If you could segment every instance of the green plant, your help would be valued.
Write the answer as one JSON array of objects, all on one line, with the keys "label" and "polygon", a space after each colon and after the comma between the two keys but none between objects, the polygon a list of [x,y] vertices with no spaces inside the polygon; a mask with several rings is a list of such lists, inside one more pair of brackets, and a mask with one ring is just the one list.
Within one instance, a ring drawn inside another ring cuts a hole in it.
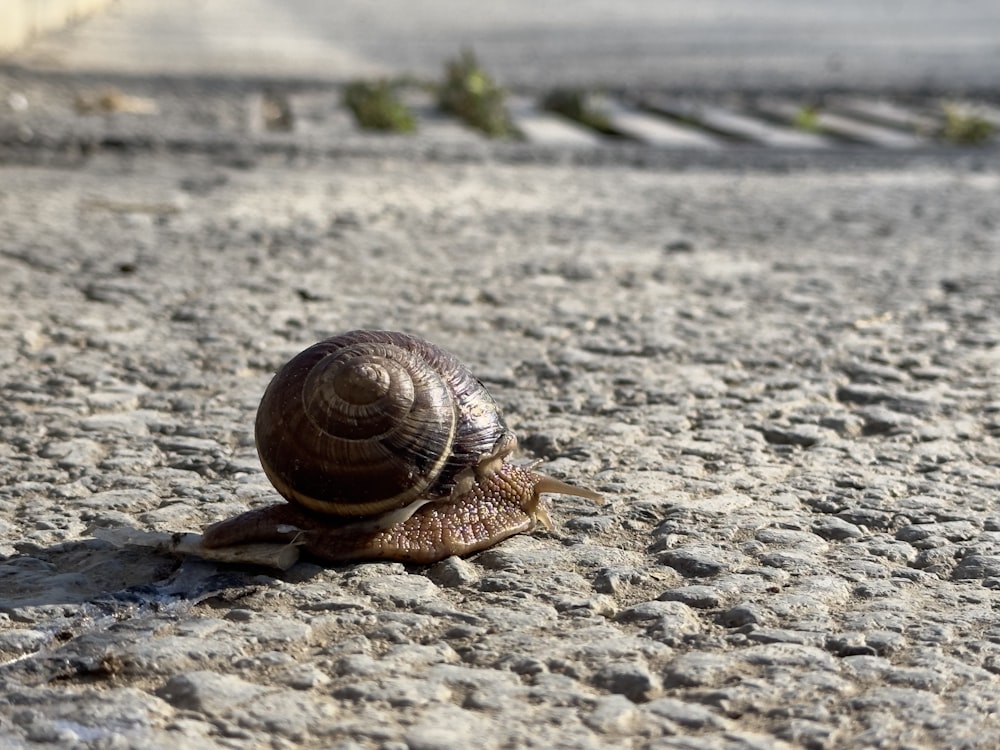
[{"label": "green plant", "polygon": [[398,86],[388,81],[356,81],[348,84],[343,93],[344,104],[352,111],[360,127],[367,129],[400,132],[413,132],[417,127],[411,110],[399,98]]},{"label": "green plant", "polygon": [[994,136],[996,129],[992,123],[965,107],[951,103],[942,104],[945,120],[940,131],[940,137],[948,143],[956,145],[979,145],[987,141]]},{"label": "green plant", "polygon": [[446,63],[445,79],[438,91],[439,106],[443,110],[453,114],[469,125],[482,131],[491,137],[515,137],[519,135],[507,111],[505,103],[506,93],[480,65],[471,50],[464,50],[459,57]]},{"label": "green plant", "polygon": [[613,127],[608,114],[595,104],[593,95],[589,92],[575,89],[555,89],[544,97],[541,104],[544,109],[556,113],[606,135],[619,135]]},{"label": "green plant", "polygon": [[817,106],[805,105],[796,110],[792,121],[795,128],[808,132],[816,132],[820,129],[818,119],[819,112]]}]

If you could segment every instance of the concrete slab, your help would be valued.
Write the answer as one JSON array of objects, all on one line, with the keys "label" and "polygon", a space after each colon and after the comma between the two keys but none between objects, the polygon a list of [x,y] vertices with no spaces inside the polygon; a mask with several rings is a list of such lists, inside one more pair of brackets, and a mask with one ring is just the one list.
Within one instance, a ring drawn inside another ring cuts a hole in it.
[{"label": "concrete slab", "polygon": [[[104,150],[64,168],[0,165],[0,743],[154,747],[271,746],[471,747],[643,747],[656,737],[696,746],[990,747],[998,733],[996,490],[1000,487],[998,169],[978,164],[886,170],[667,168],[457,160],[273,151]],[[471,557],[421,567],[379,561],[326,567],[305,560],[286,571],[209,563],[94,538],[93,526],[190,533],[249,508],[279,502],[255,459],[254,408],[277,366],[316,339],[355,327],[403,329],[455,351],[491,389],[521,441],[517,460],[604,494],[605,505],[551,495],[552,530],[535,529]]]}]

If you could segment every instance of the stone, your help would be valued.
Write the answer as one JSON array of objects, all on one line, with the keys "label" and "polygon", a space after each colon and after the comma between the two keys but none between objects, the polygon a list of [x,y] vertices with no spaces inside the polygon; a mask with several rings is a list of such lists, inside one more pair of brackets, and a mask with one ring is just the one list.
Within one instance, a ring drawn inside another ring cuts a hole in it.
[{"label": "stone", "polygon": [[733,607],[722,613],[719,617],[719,623],[725,627],[735,628],[750,625],[757,625],[765,623],[770,619],[770,615],[761,607],[752,603],[745,603]]},{"label": "stone", "polygon": [[647,701],[659,691],[659,683],[650,672],[646,665],[638,663],[619,662],[604,665],[593,677],[594,685],[609,692],[623,695],[633,702],[639,703]]},{"label": "stone", "polygon": [[435,600],[439,594],[438,589],[431,580],[423,576],[408,574],[388,575],[367,579],[363,582],[361,587],[363,591],[377,601],[389,602],[398,606],[412,607],[422,603]]},{"label": "stone", "polygon": [[979,579],[990,577],[1000,576],[1000,555],[979,555],[973,554],[962,558],[952,572],[952,578],[956,580]]},{"label": "stone", "polygon": [[695,609],[713,609],[721,606],[724,597],[721,592],[711,586],[699,585],[690,585],[669,589],[659,596],[660,601],[677,601]]},{"label": "stone", "polygon": [[644,705],[643,710],[668,719],[679,726],[693,730],[723,730],[731,727],[733,723],[702,705],[686,702],[670,697],[661,697]]},{"label": "stone", "polygon": [[738,554],[709,546],[694,545],[665,550],[658,555],[658,561],[675,569],[682,575],[686,577],[712,577],[729,570],[739,559]]},{"label": "stone", "polygon": [[157,691],[158,695],[176,708],[191,710],[211,714],[220,714],[255,700],[273,689],[245,681],[235,676],[220,674],[205,670],[179,674],[171,677],[163,687]]},{"label": "stone", "polygon": [[480,577],[477,569],[472,563],[455,556],[451,556],[431,566],[427,573],[428,577],[440,586],[450,588],[475,585]]},{"label": "stone", "polygon": [[663,678],[664,688],[689,687],[714,687],[724,684],[739,667],[736,656],[730,654],[690,652],[676,657],[667,664]]}]

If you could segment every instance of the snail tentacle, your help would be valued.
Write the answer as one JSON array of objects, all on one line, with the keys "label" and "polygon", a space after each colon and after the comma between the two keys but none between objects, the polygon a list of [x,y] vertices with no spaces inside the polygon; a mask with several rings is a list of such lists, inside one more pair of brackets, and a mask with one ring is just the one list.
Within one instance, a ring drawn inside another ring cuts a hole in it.
[{"label": "snail tentacle", "polygon": [[255,429],[258,453],[266,475],[287,503],[254,510],[208,527],[203,538],[207,548],[262,541],[294,541],[315,557],[334,562],[378,558],[425,563],[478,550],[537,525],[553,528],[541,494],[570,494],[601,502],[600,495],[509,462],[518,442],[505,423],[499,407],[479,380],[453,355],[421,339],[403,333],[358,330],[323,340],[292,358],[269,383],[258,410]]}]

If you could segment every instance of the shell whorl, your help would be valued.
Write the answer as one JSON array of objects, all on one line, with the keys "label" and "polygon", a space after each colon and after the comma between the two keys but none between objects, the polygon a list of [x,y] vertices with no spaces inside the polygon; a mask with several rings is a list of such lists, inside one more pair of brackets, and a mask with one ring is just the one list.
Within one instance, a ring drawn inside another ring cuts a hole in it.
[{"label": "shell whorl", "polygon": [[496,404],[475,377],[454,356],[416,337],[394,332],[353,331],[318,342],[289,361],[270,382],[258,410],[256,425],[257,446],[263,468],[276,489],[288,500],[312,510],[343,516],[371,515],[402,507],[422,497],[444,497],[450,494],[460,474],[488,455],[508,432]]}]

